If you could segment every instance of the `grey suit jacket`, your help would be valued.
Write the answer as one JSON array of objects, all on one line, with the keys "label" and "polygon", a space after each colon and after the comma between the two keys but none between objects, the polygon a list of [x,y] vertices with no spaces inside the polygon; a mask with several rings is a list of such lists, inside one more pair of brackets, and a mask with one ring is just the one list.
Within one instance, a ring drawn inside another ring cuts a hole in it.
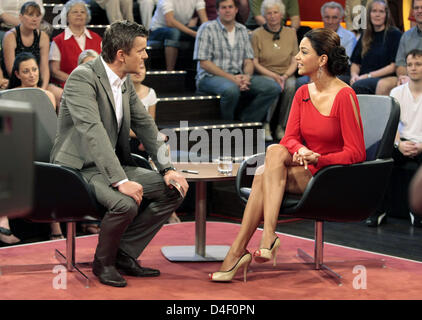
[{"label": "grey suit jacket", "polygon": [[160,170],[172,165],[166,157],[161,156],[158,162],[158,151],[162,156],[166,149],[165,145],[157,139],[158,135],[158,130],[153,119],[146,110],[137,95],[129,76],[122,86],[123,121],[119,133],[118,128],[112,91],[105,69],[99,57],[94,60],[79,66],[71,73],[65,85],[59,112],[57,134],[49,161],[79,170],[95,166],[108,180],[110,184],[120,181],[127,178],[122,165],[133,164],[130,156],[129,133],[130,127],[143,143],[147,151]]}]

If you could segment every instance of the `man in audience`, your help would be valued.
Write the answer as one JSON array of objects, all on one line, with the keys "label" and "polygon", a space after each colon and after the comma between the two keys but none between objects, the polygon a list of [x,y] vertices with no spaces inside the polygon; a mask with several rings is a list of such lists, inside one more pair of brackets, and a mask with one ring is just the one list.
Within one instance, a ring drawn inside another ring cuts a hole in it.
[{"label": "man in audience", "polygon": [[[217,0],[216,4],[218,15],[217,19],[209,22],[200,27],[195,44],[194,59],[198,61],[196,83],[199,91],[210,94],[220,95],[220,107],[222,118],[228,120],[240,119],[242,121],[263,121],[269,108],[279,96],[281,89],[277,83],[266,77],[253,75],[254,71],[253,61],[254,55],[247,30],[245,26],[234,21],[238,10],[237,0]],[[236,108],[241,94],[246,94],[251,101],[238,112]]]},{"label": "man in audience", "polygon": [[344,10],[341,4],[332,1],[324,3],[321,9],[321,14],[324,25],[324,28],[330,29],[334,31],[338,34],[340,38],[341,44],[346,50],[346,55],[350,58],[357,41],[354,33],[346,29],[341,26],[341,22],[344,16]]},{"label": "man in audience", "polygon": [[[261,7],[263,0],[249,0],[249,16],[246,22],[246,26],[251,29],[254,29],[265,24],[265,19],[261,13]],[[288,17],[291,22],[291,27],[298,31],[300,24],[300,16],[298,0],[281,0],[285,6],[286,12],[283,19],[284,19],[282,24],[285,25]]]},{"label": "man in audience", "polygon": [[[400,167],[410,163],[415,163],[416,168],[422,164],[422,49],[414,49],[407,54],[406,59],[407,64],[406,68],[409,81],[393,89],[390,95],[398,100],[401,111],[399,128],[397,132],[394,145],[393,156],[395,167]],[[384,218],[394,195],[389,187],[382,207],[378,209],[376,213],[367,220],[367,226],[378,226]],[[420,217],[414,215],[409,211],[411,222],[414,226],[422,227],[422,221]],[[409,188],[408,184],[400,188]]]},{"label": "man in audience", "polygon": [[392,88],[396,87],[409,81],[409,78],[407,74],[406,61],[406,54],[414,49],[422,49],[422,0],[412,0],[412,5],[413,13],[416,23],[416,25],[407,31],[402,35],[397,53],[395,62],[396,66],[396,74],[398,78],[397,82],[387,78],[379,81],[377,85],[377,90],[383,94],[388,95]]},{"label": "man in audience", "polygon": [[[126,286],[126,281],[120,273],[138,277],[150,277],[160,275],[159,270],[141,267],[136,260],[161,227],[180,204],[183,198],[173,185],[181,188],[183,194],[187,191],[188,185],[184,177],[173,168],[168,155],[167,148],[159,138],[159,133],[154,121],[148,113],[139,99],[128,74],[140,72],[146,58],[147,31],[143,26],[127,21],[117,21],[107,28],[103,36],[101,56],[77,67],[68,78],[64,90],[58,120],[58,131],[51,155],[52,162],[79,170],[91,187],[98,201],[107,211],[102,221],[93,266],[93,272],[103,284],[118,287]],[[160,173],[135,166],[130,154],[129,137],[130,128],[141,139],[147,152],[152,158]]]},{"label": "man in audience", "polygon": [[165,48],[166,67],[169,72],[175,69],[177,58],[181,40],[190,41],[194,41],[197,35],[197,27],[187,26],[196,10],[201,23],[208,21],[206,13],[204,0],[159,0],[156,10],[152,19],[150,27],[151,31],[149,39],[152,40],[163,41]]}]

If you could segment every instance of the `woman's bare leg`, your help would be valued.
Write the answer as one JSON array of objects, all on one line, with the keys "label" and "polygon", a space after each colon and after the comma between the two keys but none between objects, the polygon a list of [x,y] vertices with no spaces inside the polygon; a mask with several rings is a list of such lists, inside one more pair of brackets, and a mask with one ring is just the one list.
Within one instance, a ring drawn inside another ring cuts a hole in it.
[{"label": "woman's bare leg", "polygon": [[270,247],[275,238],[275,230],[278,218],[279,211],[285,190],[295,193],[302,193],[312,175],[301,166],[291,166],[292,162],[292,157],[285,147],[280,145],[271,145],[267,150],[265,161],[265,165],[258,168],[253,181],[251,193],[246,206],[243,217],[240,230],[235,239],[221,266],[220,271],[227,271],[231,269],[245,252],[247,245],[261,221],[264,217],[264,230],[260,247],[266,248]]}]

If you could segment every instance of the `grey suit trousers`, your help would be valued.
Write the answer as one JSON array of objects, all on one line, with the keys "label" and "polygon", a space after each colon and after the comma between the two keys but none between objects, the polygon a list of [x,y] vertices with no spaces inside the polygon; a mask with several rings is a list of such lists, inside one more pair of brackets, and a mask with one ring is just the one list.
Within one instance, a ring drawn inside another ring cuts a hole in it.
[{"label": "grey suit trousers", "polygon": [[179,207],[183,199],[177,191],[166,186],[162,176],[156,172],[138,167],[122,166],[129,180],[139,183],[143,186],[143,199],[140,208],[132,198],[123,194],[116,189],[110,186],[105,177],[95,168],[88,168],[81,171],[83,175],[87,180],[96,195],[97,201],[107,209],[107,212],[102,220],[98,243],[95,255],[95,257],[105,265],[114,265],[118,249],[120,249],[133,258],[137,259],[147,245],[162,226],[168,219],[174,210]]}]

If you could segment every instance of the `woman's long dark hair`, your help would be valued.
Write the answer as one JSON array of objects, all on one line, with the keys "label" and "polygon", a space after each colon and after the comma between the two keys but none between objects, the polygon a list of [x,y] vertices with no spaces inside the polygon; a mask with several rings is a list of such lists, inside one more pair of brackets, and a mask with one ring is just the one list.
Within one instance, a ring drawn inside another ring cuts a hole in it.
[{"label": "woman's long dark hair", "polygon": [[[16,75],[16,73],[19,73],[19,68],[21,63],[29,60],[32,59],[37,63],[36,58],[35,57],[34,55],[28,52],[23,52],[16,55],[13,66],[10,79],[9,80],[8,89],[12,89],[21,86],[21,81]],[[41,77],[39,72],[39,80],[37,84],[38,87],[41,87],[42,83]],[[39,68],[38,64],[37,64],[38,68],[39,70]]]}]

